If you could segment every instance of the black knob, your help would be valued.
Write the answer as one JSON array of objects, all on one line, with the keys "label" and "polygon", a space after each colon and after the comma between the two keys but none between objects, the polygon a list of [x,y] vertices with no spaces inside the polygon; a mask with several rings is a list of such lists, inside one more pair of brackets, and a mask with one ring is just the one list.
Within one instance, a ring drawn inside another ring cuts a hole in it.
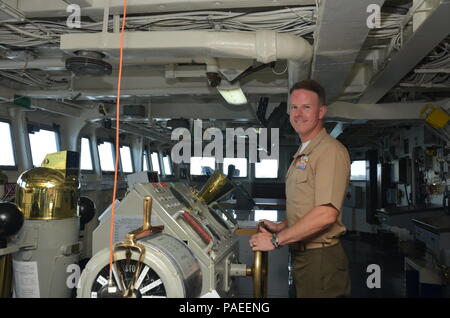
[{"label": "black knob", "polygon": [[81,196],[83,197],[80,197],[78,205],[79,205],[80,225],[81,229],[84,229],[84,225],[91,221],[92,219],[95,215],[96,209],[95,205],[93,201],[87,197]]},{"label": "black knob", "polygon": [[235,169],[236,171],[235,165],[231,164],[228,167],[228,172],[226,177],[230,180],[234,177]]},{"label": "black knob", "polygon": [[8,202],[0,202],[0,248],[6,248],[6,242],[7,238],[18,233],[22,226],[24,222],[24,217],[22,213],[15,204]]}]

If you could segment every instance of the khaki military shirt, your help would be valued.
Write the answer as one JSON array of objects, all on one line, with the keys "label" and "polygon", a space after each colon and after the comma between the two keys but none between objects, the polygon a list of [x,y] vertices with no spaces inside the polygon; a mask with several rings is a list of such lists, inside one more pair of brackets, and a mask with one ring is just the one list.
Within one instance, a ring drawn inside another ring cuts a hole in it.
[{"label": "khaki military shirt", "polygon": [[350,175],[350,159],[347,149],[339,141],[328,135],[324,127],[310,142],[306,148],[300,153],[300,148],[293,157],[293,160],[288,170],[286,178],[286,197],[287,217],[288,225],[292,226],[302,217],[312,210],[316,206],[331,204],[340,212],[335,223],[330,226],[327,230],[308,240],[307,242],[329,243],[332,238],[336,238],[345,233],[346,229],[342,222],[342,207]]}]

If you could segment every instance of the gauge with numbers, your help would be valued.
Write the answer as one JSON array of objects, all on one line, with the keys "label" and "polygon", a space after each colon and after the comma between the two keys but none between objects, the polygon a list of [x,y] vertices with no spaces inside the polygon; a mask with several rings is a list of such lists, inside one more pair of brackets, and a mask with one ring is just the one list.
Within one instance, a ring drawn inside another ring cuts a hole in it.
[{"label": "gauge with numbers", "polygon": [[[108,290],[109,284],[108,280],[109,276],[109,264],[106,265],[99,273],[93,284],[91,291],[91,298],[116,297],[121,297],[126,289],[132,284],[133,276],[137,275],[137,280],[132,288],[132,297],[137,298],[162,298],[167,297],[163,282],[153,269],[151,269],[148,265],[142,264],[138,267],[138,261],[130,259],[122,259],[115,262],[113,272],[113,287],[112,291]],[[121,273],[121,280],[119,277],[119,273]],[[136,274],[137,269],[139,272]]]},{"label": "gauge with numbers", "polygon": [[135,298],[156,298],[167,297],[171,298],[186,297],[200,297],[202,286],[202,275],[200,265],[197,259],[184,242],[168,234],[159,233],[139,240],[138,243],[145,247],[144,261],[139,262],[139,253],[128,249],[116,251],[114,258],[113,275],[110,283],[109,270],[109,248],[104,249],[93,256],[86,266],[80,278],[80,283],[77,292],[77,298],[101,298],[124,297],[126,291],[131,291],[128,297]]}]

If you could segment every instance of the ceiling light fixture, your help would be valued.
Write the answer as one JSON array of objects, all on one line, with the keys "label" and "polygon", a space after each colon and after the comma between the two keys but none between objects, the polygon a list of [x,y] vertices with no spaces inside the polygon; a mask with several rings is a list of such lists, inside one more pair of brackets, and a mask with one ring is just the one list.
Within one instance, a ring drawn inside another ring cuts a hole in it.
[{"label": "ceiling light fixture", "polygon": [[240,87],[235,85],[222,85],[225,81],[222,81],[221,85],[218,86],[217,85],[217,89],[227,103],[234,105],[240,105],[247,104],[247,99],[245,95]]}]

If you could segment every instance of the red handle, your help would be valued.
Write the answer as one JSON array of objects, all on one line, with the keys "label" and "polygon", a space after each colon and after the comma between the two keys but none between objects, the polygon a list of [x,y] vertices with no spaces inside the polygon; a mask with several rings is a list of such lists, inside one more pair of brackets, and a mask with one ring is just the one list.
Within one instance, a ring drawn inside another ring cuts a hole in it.
[{"label": "red handle", "polygon": [[196,232],[200,236],[204,243],[209,244],[212,240],[212,238],[204,229],[189,213],[190,212],[184,211],[181,215],[184,219]]}]

